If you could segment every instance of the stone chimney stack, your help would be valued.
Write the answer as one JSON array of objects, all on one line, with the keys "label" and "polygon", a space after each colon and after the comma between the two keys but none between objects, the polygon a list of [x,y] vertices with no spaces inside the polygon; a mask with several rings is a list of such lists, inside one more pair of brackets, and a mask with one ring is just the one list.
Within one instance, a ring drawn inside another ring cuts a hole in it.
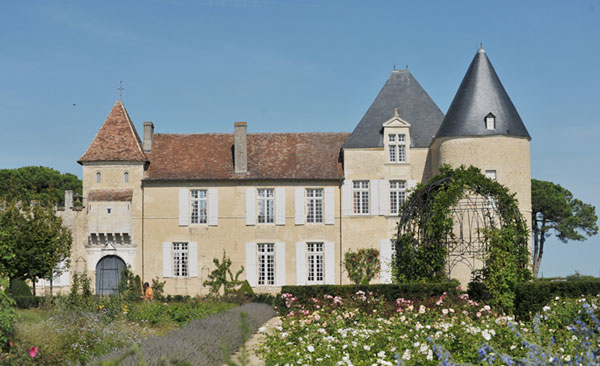
[{"label": "stone chimney stack", "polygon": [[153,138],[154,128],[153,122],[149,121],[145,121],[147,122],[144,122],[144,133],[143,148],[144,152],[150,152],[152,147],[152,142]]},{"label": "stone chimney stack", "polygon": [[73,206],[73,191],[71,190],[65,190],[64,204],[65,210],[66,211],[72,208]]},{"label": "stone chimney stack", "polygon": [[247,172],[247,122],[235,122],[234,125],[235,136],[234,149],[234,163],[235,173],[246,174]]}]

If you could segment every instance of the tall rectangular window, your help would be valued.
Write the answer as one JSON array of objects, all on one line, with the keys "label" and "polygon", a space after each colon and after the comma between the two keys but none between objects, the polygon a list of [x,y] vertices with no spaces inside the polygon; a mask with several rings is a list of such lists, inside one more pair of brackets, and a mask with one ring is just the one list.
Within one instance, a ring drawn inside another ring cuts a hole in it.
[{"label": "tall rectangular window", "polygon": [[389,161],[394,163],[399,162],[406,162],[406,151],[405,138],[405,134],[388,134]]},{"label": "tall rectangular window", "polygon": [[324,271],[323,264],[324,266],[323,246],[323,242],[308,242],[307,245],[307,284],[322,284],[324,280]]},{"label": "tall rectangular window", "polygon": [[353,205],[355,214],[369,214],[369,181],[353,181]]},{"label": "tall rectangular window", "polygon": [[188,243],[183,243],[173,243],[172,257],[173,259],[173,277],[188,277],[188,263],[189,265],[188,256]]},{"label": "tall rectangular window", "polygon": [[272,243],[257,243],[257,250],[258,256],[257,260],[258,266],[258,285],[274,285],[275,281],[275,273],[274,244]]},{"label": "tall rectangular window", "polygon": [[307,215],[306,219],[307,223],[323,223],[323,189],[306,189],[306,209]]},{"label": "tall rectangular window", "polygon": [[193,224],[203,224],[207,223],[207,190],[191,190],[190,195],[191,195],[190,204],[191,202],[191,207],[190,214],[191,212],[190,221]]},{"label": "tall rectangular window", "polygon": [[258,223],[274,223],[274,189],[258,189]]},{"label": "tall rectangular window", "polygon": [[402,205],[406,199],[406,182],[403,180],[394,180],[389,182],[390,184],[390,214],[395,215],[399,214],[399,210]]}]

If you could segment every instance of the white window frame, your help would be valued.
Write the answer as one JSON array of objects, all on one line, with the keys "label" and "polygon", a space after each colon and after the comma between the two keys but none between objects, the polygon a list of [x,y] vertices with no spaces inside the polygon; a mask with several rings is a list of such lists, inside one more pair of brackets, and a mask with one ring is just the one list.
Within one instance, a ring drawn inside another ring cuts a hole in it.
[{"label": "white window frame", "polygon": [[390,215],[398,215],[400,211],[400,208],[406,199],[406,180],[389,180],[390,204]]},{"label": "white window frame", "polygon": [[320,224],[324,222],[324,189],[320,188],[307,188],[305,197],[306,201],[306,223],[318,223]]},{"label": "white window frame", "polygon": [[172,265],[173,263],[172,272],[172,276],[175,277],[185,278],[189,277],[189,263],[190,265],[189,256],[189,242],[172,242]]},{"label": "white window frame", "polygon": [[353,213],[356,215],[369,215],[369,208],[370,194],[369,189],[370,189],[368,180],[352,180],[353,204]]},{"label": "white window frame", "polygon": [[497,181],[497,171],[495,170],[485,170],[485,175],[486,177],[495,181]]},{"label": "white window frame", "polygon": [[275,286],[276,279],[275,248],[275,243],[257,243],[257,286]]},{"label": "white window frame", "polygon": [[406,134],[390,133],[388,136],[388,155],[390,163],[405,163],[407,159],[406,158]]},{"label": "white window frame", "polygon": [[306,242],[306,258],[305,256],[306,264],[306,282],[308,285],[323,284],[325,283],[325,247],[325,242],[314,242]]},{"label": "white window frame", "polygon": [[257,224],[275,224],[275,196],[275,189],[271,188],[257,188],[257,198],[256,202],[257,212]]},{"label": "white window frame", "polygon": [[489,130],[495,130],[496,128],[495,120],[495,116],[491,113],[488,113],[485,118],[486,129]]},{"label": "white window frame", "polygon": [[190,204],[190,224],[208,224],[208,190],[204,189],[194,189],[190,191],[190,196],[189,200]]}]

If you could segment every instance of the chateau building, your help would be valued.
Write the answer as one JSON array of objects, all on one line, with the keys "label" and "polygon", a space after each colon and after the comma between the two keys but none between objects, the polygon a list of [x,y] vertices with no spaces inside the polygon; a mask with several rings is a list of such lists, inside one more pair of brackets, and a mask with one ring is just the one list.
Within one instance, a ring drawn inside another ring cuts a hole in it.
[{"label": "chateau building", "polygon": [[[93,278],[97,294],[114,292],[121,268],[128,266],[146,282],[155,277],[166,280],[166,293],[188,295],[205,294],[209,290],[201,285],[214,268],[213,258],[221,258],[224,252],[232,259],[234,272],[243,266],[242,278],[258,291],[275,291],[285,284],[350,284],[342,264],[345,251],[371,247],[380,250],[382,269],[378,281],[391,283],[392,239],[396,230],[399,210],[411,188],[433,176],[441,164],[476,166],[515,193],[524,217],[530,219],[530,136],[496,74],[484,50],[480,49],[476,54],[445,116],[408,70],[394,70],[368,110],[352,133],[247,133],[247,122],[234,122],[233,133],[177,134],[155,132],[153,122],[144,122],[143,141],[139,136],[121,100],[117,101],[87,150],[78,161],[83,167],[83,210],[73,211],[71,196],[62,215],[74,231],[70,271],[86,271]],[[459,266],[449,274],[465,283],[470,280],[470,270]]]}]

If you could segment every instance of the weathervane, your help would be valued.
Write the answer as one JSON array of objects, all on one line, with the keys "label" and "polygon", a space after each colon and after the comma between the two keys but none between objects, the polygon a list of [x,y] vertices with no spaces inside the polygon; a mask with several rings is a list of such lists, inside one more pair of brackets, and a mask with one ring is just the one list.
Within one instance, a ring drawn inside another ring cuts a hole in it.
[{"label": "weathervane", "polygon": [[123,83],[121,79],[120,83],[120,87],[116,90],[119,90],[120,94],[119,99],[123,98],[122,97],[122,93],[124,89],[123,87]]}]

